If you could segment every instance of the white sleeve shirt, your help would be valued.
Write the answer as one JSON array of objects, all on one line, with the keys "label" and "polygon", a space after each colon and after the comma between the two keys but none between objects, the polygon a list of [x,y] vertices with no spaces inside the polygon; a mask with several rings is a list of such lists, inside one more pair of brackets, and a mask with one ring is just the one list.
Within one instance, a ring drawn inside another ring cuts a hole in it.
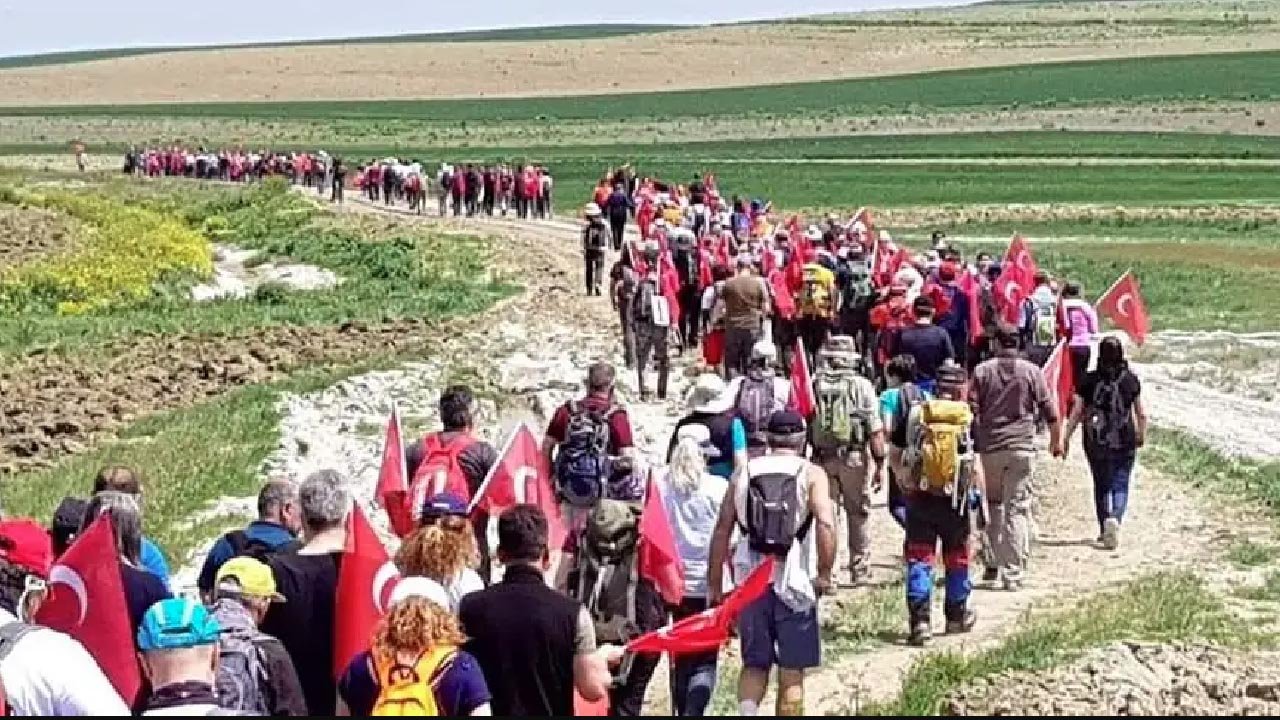
[{"label": "white sleeve shirt", "polygon": [[[0,665],[0,673],[9,707],[14,714],[21,716],[129,716],[130,710],[103,673],[95,660],[78,641],[60,632],[43,628],[22,637]],[[0,609],[0,626],[14,621],[14,615]]]}]

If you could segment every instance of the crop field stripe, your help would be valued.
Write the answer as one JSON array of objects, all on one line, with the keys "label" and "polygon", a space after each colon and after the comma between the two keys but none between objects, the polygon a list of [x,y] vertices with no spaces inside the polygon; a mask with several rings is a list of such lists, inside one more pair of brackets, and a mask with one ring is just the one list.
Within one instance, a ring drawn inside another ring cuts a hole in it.
[{"label": "crop field stripe", "polygon": [[945,71],[884,77],[704,90],[531,98],[501,98],[292,102],[280,103],[214,103],[20,107],[3,109],[5,115],[85,116],[185,116],[283,119],[296,118],[408,118],[436,122],[529,120],[541,118],[614,120],[751,114],[766,115],[805,113],[831,115],[911,110],[1020,106],[1059,107],[1121,102],[1128,104],[1165,100],[1259,100],[1280,98],[1280,51],[1183,55],[1039,64]]}]

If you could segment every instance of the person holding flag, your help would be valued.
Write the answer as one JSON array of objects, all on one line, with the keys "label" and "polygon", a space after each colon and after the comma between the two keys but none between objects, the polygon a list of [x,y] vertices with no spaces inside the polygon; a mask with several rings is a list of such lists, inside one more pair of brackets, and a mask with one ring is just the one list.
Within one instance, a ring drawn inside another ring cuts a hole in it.
[{"label": "person holding flag", "polygon": [[[34,621],[53,593],[76,596],[86,614],[92,610],[83,604],[97,600],[105,608],[107,599],[96,594],[97,585],[86,567],[86,576],[76,575],[85,585],[84,597],[77,597],[66,580],[69,568],[61,564],[54,574],[52,543],[47,530],[30,518],[0,520],[0,685],[8,714],[20,716],[128,716],[131,710],[85,646],[75,638]],[[133,655],[122,594],[117,600],[122,640],[127,655]],[[134,693],[140,683],[136,661],[130,667]],[[106,546],[107,559],[114,557],[113,545]],[[119,582],[119,575],[108,567],[107,574]],[[111,533],[109,525],[102,524],[99,529]]]},{"label": "person holding flag", "polygon": [[1004,326],[997,329],[996,340],[999,347],[996,357],[979,364],[974,371],[970,398],[976,420],[974,441],[983,469],[989,518],[984,546],[986,566],[985,581],[1002,580],[1005,591],[1016,591],[1022,586],[1032,539],[1033,486],[1031,480],[1037,455],[1036,440],[1038,426],[1047,424],[1050,430],[1050,447],[1057,454],[1061,448],[1061,417],[1040,368],[1022,357],[1018,349],[1018,334],[1012,327]]},{"label": "person holding flag", "polygon": [[1061,319],[1064,326],[1072,368],[1072,375],[1076,382],[1083,379],[1087,373],[1092,351],[1092,347],[1099,331],[1098,317],[1094,308],[1082,299],[1082,292],[1079,283],[1069,282],[1064,285],[1060,307]]}]

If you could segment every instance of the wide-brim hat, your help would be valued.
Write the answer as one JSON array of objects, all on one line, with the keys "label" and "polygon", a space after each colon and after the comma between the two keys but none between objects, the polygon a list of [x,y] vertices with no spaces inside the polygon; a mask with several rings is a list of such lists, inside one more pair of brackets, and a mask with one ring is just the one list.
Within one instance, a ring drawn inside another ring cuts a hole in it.
[{"label": "wide-brim hat", "polygon": [[691,411],[695,412],[716,414],[728,411],[733,406],[733,399],[727,392],[727,387],[723,379],[718,375],[711,373],[707,373],[698,378],[690,395],[688,403]]}]

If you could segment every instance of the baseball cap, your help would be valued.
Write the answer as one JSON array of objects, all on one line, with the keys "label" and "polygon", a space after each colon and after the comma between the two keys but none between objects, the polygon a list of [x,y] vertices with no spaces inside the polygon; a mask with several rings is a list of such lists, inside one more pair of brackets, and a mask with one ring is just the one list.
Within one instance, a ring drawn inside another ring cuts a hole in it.
[{"label": "baseball cap", "polygon": [[274,602],[285,602],[285,598],[278,592],[273,574],[269,566],[254,557],[243,556],[234,558],[222,564],[215,576],[215,584],[219,591],[238,593],[243,596],[266,598]]},{"label": "baseball cap", "polygon": [[47,577],[53,561],[52,540],[47,530],[33,519],[13,519],[0,521],[0,558],[39,577]]},{"label": "baseball cap", "polygon": [[791,435],[805,432],[806,426],[803,416],[793,410],[782,410],[774,413],[770,416],[767,427],[767,434],[782,436]]},{"label": "baseball cap", "polygon": [[186,649],[217,643],[221,630],[220,625],[202,604],[187,598],[170,598],[152,605],[146,612],[137,633],[138,648],[144,652],[177,649]]},{"label": "baseball cap", "polygon": [[462,499],[451,493],[440,493],[427,499],[422,510],[422,518],[426,520],[452,516],[457,517],[464,517],[468,515],[467,503]]}]

